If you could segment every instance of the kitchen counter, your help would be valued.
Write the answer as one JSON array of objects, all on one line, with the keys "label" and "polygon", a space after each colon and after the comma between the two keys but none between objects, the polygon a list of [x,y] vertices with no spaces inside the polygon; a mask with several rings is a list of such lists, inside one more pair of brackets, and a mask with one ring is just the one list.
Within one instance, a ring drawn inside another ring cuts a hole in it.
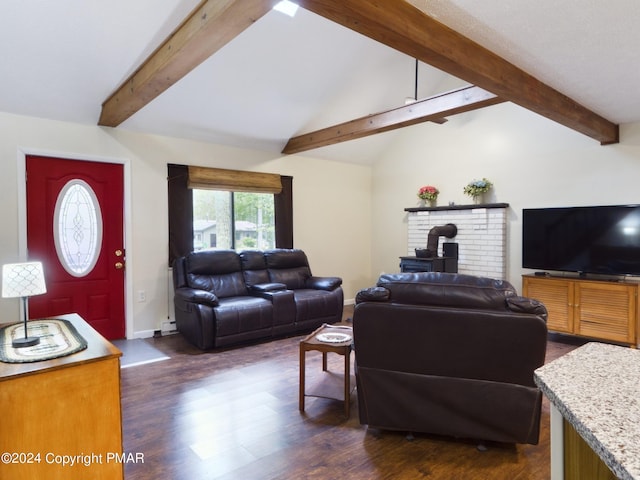
[{"label": "kitchen counter", "polygon": [[534,376],[535,382],[551,403],[551,462],[552,478],[564,479],[563,428],[563,419],[570,424],[584,441],[619,479],[640,479],[640,350],[600,343],[589,343],[536,370]]}]

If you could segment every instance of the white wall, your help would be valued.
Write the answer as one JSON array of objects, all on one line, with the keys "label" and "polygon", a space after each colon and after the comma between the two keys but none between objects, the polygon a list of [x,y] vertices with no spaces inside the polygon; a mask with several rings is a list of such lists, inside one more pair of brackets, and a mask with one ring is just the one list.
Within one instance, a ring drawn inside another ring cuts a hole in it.
[{"label": "white wall", "polygon": [[640,203],[640,123],[621,127],[621,144],[602,146],[592,139],[512,104],[503,104],[451,118],[445,125],[425,124],[406,128],[396,137],[393,145],[385,151],[373,170],[373,209],[376,213],[373,225],[373,269],[374,273],[398,271],[398,257],[407,251],[407,214],[403,208],[419,205],[416,194],[419,187],[429,184],[437,186],[440,191],[438,205],[445,205],[450,201],[460,204],[470,204],[471,200],[463,195],[463,187],[471,180],[487,177],[495,184],[488,201],[509,203],[507,235],[508,261],[506,278],[521,290],[521,212],[523,208],[583,205]]},{"label": "white wall", "polygon": [[[131,226],[131,238],[127,238],[128,312],[130,323],[127,336],[144,335],[158,329],[168,315],[167,220],[167,162],[267,172],[293,176],[294,220],[294,246],[306,250],[313,274],[342,276],[346,299],[352,299],[359,289],[370,284],[371,180],[370,167],[293,156],[287,157],[267,153],[158,136],[137,134],[116,129],[80,125],[0,113],[0,223],[0,264],[19,261],[23,255],[24,218],[21,212],[19,157],[25,153],[37,153],[54,156],[122,161],[127,165],[130,181],[127,221]],[[18,318],[18,302],[14,299],[0,299],[0,318],[3,322]],[[136,291],[146,291],[146,302],[136,302]]]}]

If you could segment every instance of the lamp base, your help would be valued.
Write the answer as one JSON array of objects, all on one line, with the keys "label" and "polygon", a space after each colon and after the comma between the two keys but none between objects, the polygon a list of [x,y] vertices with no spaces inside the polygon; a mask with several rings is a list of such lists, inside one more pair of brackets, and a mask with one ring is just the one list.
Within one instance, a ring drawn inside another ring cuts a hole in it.
[{"label": "lamp base", "polygon": [[12,347],[15,348],[21,348],[33,346],[39,344],[41,338],[37,337],[24,337],[22,338],[14,339],[12,342]]}]

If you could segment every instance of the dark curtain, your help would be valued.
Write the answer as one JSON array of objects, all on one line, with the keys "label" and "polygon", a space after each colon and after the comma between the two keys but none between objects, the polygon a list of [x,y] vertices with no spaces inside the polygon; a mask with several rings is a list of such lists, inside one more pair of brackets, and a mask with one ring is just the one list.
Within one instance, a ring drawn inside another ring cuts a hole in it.
[{"label": "dark curtain", "polygon": [[193,250],[193,201],[192,190],[187,188],[188,178],[188,166],[182,165],[168,164],[168,217],[169,239],[169,266],[173,266],[173,261],[178,257],[186,255]]},{"label": "dark curtain", "polygon": [[277,248],[293,248],[293,213],[292,190],[292,185],[293,177],[289,176],[281,176],[282,190],[280,194],[274,194],[275,220],[275,242]]},{"label": "dark curtain", "polygon": [[[186,255],[193,250],[193,201],[192,190],[188,188],[188,165],[168,164],[168,203],[169,245],[169,266],[173,266],[173,261],[178,257]],[[292,185],[293,177],[287,176],[281,176],[282,186],[282,192],[274,195],[275,219],[275,232],[276,248],[293,248],[293,216]]]}]

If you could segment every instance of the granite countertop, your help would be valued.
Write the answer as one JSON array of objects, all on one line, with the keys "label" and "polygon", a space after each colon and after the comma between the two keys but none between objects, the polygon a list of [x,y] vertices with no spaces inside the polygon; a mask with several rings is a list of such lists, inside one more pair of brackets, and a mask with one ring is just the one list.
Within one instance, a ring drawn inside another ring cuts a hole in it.
[{"label": "granite countertop", "polygon": [[640,350],[599,343],[589,343],[536,370],[534,376],[535,382],[550,401],[613,472],[621,479],[640,479]]}]

